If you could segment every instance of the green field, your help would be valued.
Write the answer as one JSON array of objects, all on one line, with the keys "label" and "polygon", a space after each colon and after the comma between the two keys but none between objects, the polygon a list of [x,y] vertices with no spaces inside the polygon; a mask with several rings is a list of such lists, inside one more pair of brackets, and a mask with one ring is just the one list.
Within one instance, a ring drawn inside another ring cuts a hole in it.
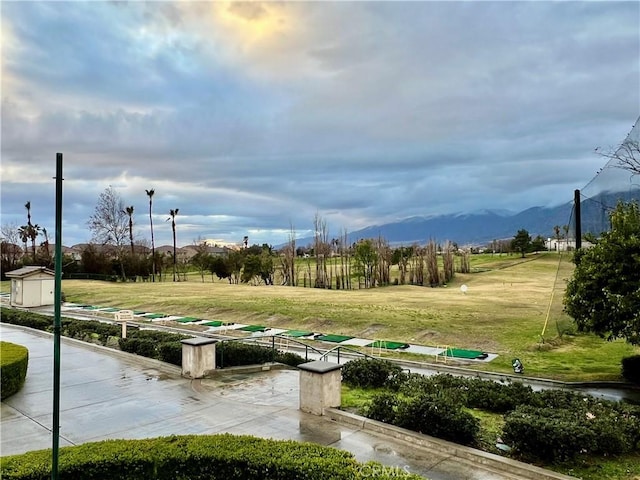
[{"label": "green field", "polygon": [[[516,256],[473,255],[471,267],[478,273],[458,274],[447,287],[433,288],[406,285],[348,291],[276,286],[231,285],[225,281],[201,282],[200,276],[189,276],[187,282],[138,283],[121,283],[79,280],[62,280],[66,301],[231,322],[409,343],[486,351],[499,354],[496,360],[474,368],[510,372],[512,358],[517,357],[523,361],[527,375],[568,380],[620,380],[620,362],[623,357],[640,352],[623,341],[607,342],[593,335],[577,334],[570,319],[562,313],[562,296],[566,279],[570,277],[573,265],[565,259],[560,263],[557,253],[530,255],[524,260]],[[542,335],[553,292],[551,311],[543,340]],[[412,355],[398,353],[401,358],[417,359]],[[460,288],[464,283],[469,288],[464,295]],[[6,282],[2,291],[9,291]]]}]

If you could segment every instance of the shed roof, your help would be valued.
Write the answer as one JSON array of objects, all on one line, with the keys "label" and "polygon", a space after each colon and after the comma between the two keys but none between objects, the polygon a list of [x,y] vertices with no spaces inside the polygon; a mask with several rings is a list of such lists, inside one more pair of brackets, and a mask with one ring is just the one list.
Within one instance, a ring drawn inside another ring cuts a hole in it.
[{"label": "shed roof", "polygon": [[6,276],[10,278],[23,278],[39,273],[45,273],[50,275],[55,276],[55,272],[43,266],[26,266],[19,269],[11,271],[6,273]]}]

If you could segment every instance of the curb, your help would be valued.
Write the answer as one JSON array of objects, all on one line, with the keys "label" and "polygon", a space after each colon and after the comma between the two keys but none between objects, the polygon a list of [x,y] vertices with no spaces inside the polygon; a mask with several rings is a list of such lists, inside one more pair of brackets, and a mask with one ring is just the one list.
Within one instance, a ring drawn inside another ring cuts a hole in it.
[{"label": "curb", "polygon": [[447,441],[370,419],[334,408],[324,409],[324,414],[331,420],[341,424],[405,442],[414,447],[444,453],[472,465],[481,465],[498,473],[506,478],[533,480],[576,480],[574,477],[555,472],[522,462]]}]

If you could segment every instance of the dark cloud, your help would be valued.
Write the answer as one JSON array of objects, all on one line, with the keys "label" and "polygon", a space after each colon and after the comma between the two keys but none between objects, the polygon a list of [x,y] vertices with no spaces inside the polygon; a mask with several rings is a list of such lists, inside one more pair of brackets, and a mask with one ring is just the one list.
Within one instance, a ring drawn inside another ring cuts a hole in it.
[{"label": "dark cloud", "polygon": [[285,242],[290,222],[300,231],[308,229],[316,211],[326,216],[333,230],[357,228],[410,216],[499,208],[514,209],[565,202],[572,191],[588,182],[604,162],[591,150],[620,142],[638,115],[640,75],[639,4],[630,2],[474,2],[196,3],[10,2],[3,4],[2,114],[2,221],[22,221],[25,200],[31,200],[43,224],[52,223],[54,157],[57,151],[65,152],[65,244],[89,240],[86,223],[101,190],[112,184],[129,204],[135,204],[139,238],[146,237],[147,188],[157,188],[154,200],[160,243],[170,243],[171,231],[163,218],[170,208],[180,208],[180,242],[191,243],[196,237],[236,240],[251,230],[256,242]]}]

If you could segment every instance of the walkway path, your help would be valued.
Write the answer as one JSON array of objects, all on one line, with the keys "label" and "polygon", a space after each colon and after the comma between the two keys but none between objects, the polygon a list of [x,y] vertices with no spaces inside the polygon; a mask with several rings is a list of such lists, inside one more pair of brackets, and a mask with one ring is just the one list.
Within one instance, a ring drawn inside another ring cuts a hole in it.
[{"label": "walkway path", "polygon": [[[405,443],[332,422],[324,418],[303,413],[298,410],[298,372],[293,370],[263,372],[256,374],[233,374],[200,381],[191,381],[181,377],[178,368],[159,362],[63,338],[61,353],[61,446],[111,438],[139,438],[181,434],[211,434],[225,432],[272,438],[313,442],[351,451],[359,461],[375,460],[389,466],[398,467],[434,480],[501,480],[513,477],[450,456],[413,447]],[[25,345],[30,353],[27,380],[22,390],[1,404],[0,437],[0,455],[7,455],[51,447],[53,342],[51,336],[44,333],[0,323],[0,335],[3,340]]]}]

